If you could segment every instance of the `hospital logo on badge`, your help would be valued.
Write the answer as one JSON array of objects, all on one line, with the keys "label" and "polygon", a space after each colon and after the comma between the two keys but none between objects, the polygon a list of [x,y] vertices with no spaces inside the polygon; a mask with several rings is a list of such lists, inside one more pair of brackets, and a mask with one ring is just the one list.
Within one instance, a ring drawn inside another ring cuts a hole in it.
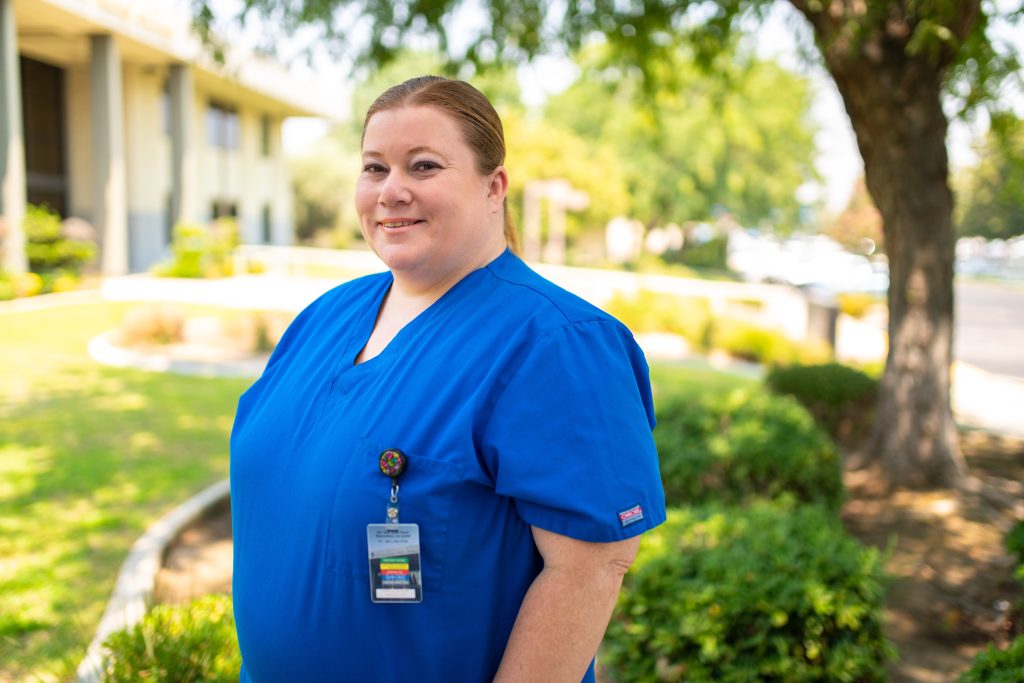
[{"label": "hospital logo on badge", "polygon": [[638,504],[630,508],[617,513],[622,528],[643,520],[644,518],[643,512],[641,506]]}]

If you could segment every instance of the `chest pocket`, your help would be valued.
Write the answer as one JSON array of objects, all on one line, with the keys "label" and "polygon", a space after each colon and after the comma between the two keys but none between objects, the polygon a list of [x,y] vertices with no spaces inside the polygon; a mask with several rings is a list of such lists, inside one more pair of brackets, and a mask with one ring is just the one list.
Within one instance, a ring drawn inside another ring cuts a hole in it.
[{"label": "chest pocket", "polygon": [[[378,470],[378,457],[385,447],[369,439],[359,439],[343,471],[334,496],[325,549],[326,566],[336,573],[365,582],[369,591],[369,576],[366,525],[372,523],[384,523],[390,494],[391,481]],[[419,524],[425,600],[433,592],[443,591],[447,551],[454,493],[464,483],[464,468],[459,464],[424,457],[407,451],[409,465],[399,481],[400,522]]]}]

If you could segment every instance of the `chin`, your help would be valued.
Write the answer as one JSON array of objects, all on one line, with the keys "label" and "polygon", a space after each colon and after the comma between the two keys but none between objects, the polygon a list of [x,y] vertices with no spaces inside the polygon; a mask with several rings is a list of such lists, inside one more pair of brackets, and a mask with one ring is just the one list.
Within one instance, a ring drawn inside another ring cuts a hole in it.
[{"label": "chin", "polygon": [[373,249],[377,255],[391,271],[402,271],[411,270],[423,264],[427,255],[424,249],[412,245],[400,244],[386,244]]}]

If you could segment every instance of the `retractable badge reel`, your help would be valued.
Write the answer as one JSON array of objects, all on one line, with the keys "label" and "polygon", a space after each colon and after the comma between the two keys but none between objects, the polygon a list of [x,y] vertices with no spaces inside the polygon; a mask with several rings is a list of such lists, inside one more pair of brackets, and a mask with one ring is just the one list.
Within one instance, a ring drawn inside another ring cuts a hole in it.
[{"label": "retractable badge reel", "polygon": [[368,524],[367,531],[371,600],[377,603],[417,603],[422,601],[422,582],[421,557],[418,524],[399,523],[399,479],[408,469],[408,457],[398,448],[390,448],[381,453],[378,460],[379,472],[391,482],[390,493],[386,507],[386,521],[382,524]]}]

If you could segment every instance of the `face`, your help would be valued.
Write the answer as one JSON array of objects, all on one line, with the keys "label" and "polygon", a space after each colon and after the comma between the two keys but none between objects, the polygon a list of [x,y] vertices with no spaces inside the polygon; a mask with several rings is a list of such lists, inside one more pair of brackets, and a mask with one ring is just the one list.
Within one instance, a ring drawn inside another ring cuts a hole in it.
[{"label": "face", "polygon": [[473,151],[465,142],[455,121],[441,109],[427,105],[386,110],[373,115],[365,128],[362,156],[362,171],[356,187],[356,206],[364,239],[397,277],[409,277],[431,284],[463,276],[497,257],[504,248],[503,225],[503,202],[507,188],[507,176],[502,166],[487,175],[479,173]]}]

